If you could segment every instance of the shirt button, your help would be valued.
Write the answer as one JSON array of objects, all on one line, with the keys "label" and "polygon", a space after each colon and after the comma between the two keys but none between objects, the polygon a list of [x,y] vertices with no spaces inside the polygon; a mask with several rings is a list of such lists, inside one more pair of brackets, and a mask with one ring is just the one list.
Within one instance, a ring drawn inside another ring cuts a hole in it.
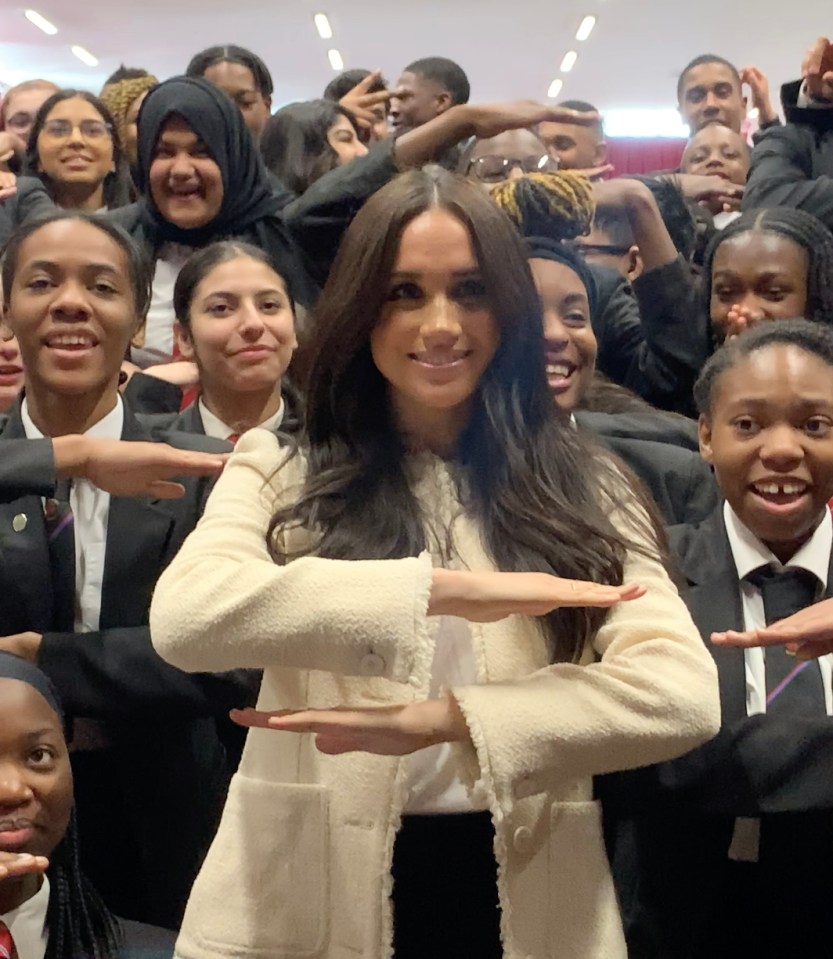
[{"label": "shirt button", "polygon": [[369,677],[378,677],[383,675],[385,671],[385,660],[377,654],[370,653],[364,656],[360,663],[360,671],[361,675]]},{"label": "shirt button", "polygon": [[517,852],[524,853],[530,851],[532,844],[532,831],[527,827],[523,826],[516,829],[513,838],[513,846]]}]

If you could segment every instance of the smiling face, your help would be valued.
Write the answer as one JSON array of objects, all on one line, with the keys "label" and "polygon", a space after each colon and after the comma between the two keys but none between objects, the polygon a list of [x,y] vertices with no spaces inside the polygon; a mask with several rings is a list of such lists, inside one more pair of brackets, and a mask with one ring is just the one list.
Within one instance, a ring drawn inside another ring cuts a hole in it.
[{"label": "smiling face", "polygon": [[773,344],[737,361],[734,366],[722,373],[713,387],[711,415],[700,418],[700,445],[703,458],[713,465],[722,492],[740,519],[784,563],[811,537],[833,495],[833,369],[816,356],[792,345]]},{"label": "smiling face", "polygon": [[592,382],[597,352],[597,341],[591,325],[589,302],[586,289],[580,277],[568,265],[546,259],[530,259],[530,266],[541,301],[544,321],[547,381],[556,404],[563,413],[572,414]]},{"label": "smiling face", "polygon": [[15,336],[5,324],[0,324],[0,414],[8,411],[16,400],[24,384],[24,373],[19,345]]},{"label": "smiling face", "polygon": [[126,256],[116,241],[100,229],[84,221],[69,219],[47,224],[33,232],[21,245],[4,319],[17,338],[26,370],[27,394],[65,397],[115,391],[123,357],[137,322]]},{"label": "smiling face", "polygon": [[497,351],[501,334],[488,299],[467,227],[448,211],[434,208],[416,217],[403,232],[389,287],[388,300],[370,339],[373,362],[389,384],[389,392],[399,420],[407,432],[425,436],[439,425],[439,429],[465,418],[481,378]]},{"label": "smiling face", "polygon": [[792,319],[805,316],[807,304],[807,279],[809,260],[807,251],[794,241],[775,233],[763,230],[745,232],[720,244],[713,260],[710,305],[711,322],[724,336],[729,328],[728,316],[731,309],[740,306],[749,310],[753,323],[773,319]]},{"label": "smiling face", "polygon": [[197,229],[210,223],[219,213],[223,202],[224,190],[221,170],[205,145],[182,117],[175,115],[168,119],[161,130],[150,166],[148,179],[151,197],[159,212],[166,220],[182,229]]},{"label": "smiling face", "polygon": [[49,112],[37,140],[38,168],[56,186],[95,186],[103,183],[107,175],[115,170],[114,147],[112,136],[103,117],[94,106],[81,97],[72,97],[57,103]]},{"label": "smiling face", "polygon": [[219,264],[205,276],[195,289],[189,314],[190,321],[188,330],[178,324],[178,339],[181,355],[187,359],[195,359],[199,368],[202,388],[208,396],[215,390],[245,392],[273,389],[286,371],[297,343],[292,308],[283,279],[268,266],[258,260],[242,256]]},{"label": "smiling face", "polygon": [[729,128],[718,123],[713,123],[700,130],[689,142],[684,153],[681,165],[683,173],[719,176],[734,184],[742,185],[746,183],[750,165],[750,151],[742,137]]},{"label": "smiling face", "polygon": [[68,753],[60,720],[44,698],[31,686],[16,679],[0,678],[0,851],[45,856],[50,856],[67,829],[73,802],[71,772]]},{"label": "smiling face", "polygon": [[359,139],[353,124],[344,115],[340,115],[328,131],[327,138],[329,144],[338,156],[340,166],[357,158],[367,155],[368,149]]}]

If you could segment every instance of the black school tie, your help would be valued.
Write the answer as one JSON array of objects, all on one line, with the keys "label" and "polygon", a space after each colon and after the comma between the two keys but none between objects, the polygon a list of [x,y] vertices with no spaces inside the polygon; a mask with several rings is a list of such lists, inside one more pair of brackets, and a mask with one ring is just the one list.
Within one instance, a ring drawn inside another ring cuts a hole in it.
[{"label": "black school tie", "polygon": [[[815,661],[804,663],[789,655],[782,646],[774,646],[765,649],[767,712],[789,712],[790,716],[800,716],[806,718],[819,718],[826,715],[824,690],[820,671]],[[811,572],[796,568],[777,570],[767,565],[752,572],[747,579],[761,591],[767,625],[785,618],[814,603],[817,595],[818,580]]]},{"label": "black school tie", "polygon": [[73,632],[75,623],[75,551],[74,524],[70,501],[71,480],[58,480],[54,496],[45,501],[45,518],[53,597],[53,609],[52,628],[58,632]]}]

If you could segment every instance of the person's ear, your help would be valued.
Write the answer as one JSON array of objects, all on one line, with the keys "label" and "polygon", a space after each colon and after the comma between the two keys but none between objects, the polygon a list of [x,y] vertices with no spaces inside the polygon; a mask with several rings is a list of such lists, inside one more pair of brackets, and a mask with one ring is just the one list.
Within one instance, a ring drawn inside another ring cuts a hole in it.
[{"label": "person's ear", "polygon": [[595,151],[594,166],[600,166],[605,163],[607,155],[607,142],[603,139],[596,146]]},{"label": "person's ear", "polygon": [[195,353],[193,341],[189,330],[179,321],[175,321],[174,326],[174,336],[180,359],[192,361],[195,357]]},{"label": "person's ear", "polygon": [[436,113],[438,116],[446,112],[453,105],[451,95],[447,92],[442,92],[436,96]]},{"label": "person's ear", "polygon": [[263,101],[269,114],[271,115],[272,109],[272,96],[263,96]]},{"label": "person's ear", "polygon": [[698,436],[700,452],[701,456],[705,462],[711,465],[713,464],[712,441],[712,429],[710,420],[706,415],[701,414],[698,421]]},{"label": "person's ear", "polygon": [[632,283],[644,272],[644,265],[642,260],[640,251],[638,246],[634,244],[630,248],[628,252],[628,260],[627,273],[629,282]]}]

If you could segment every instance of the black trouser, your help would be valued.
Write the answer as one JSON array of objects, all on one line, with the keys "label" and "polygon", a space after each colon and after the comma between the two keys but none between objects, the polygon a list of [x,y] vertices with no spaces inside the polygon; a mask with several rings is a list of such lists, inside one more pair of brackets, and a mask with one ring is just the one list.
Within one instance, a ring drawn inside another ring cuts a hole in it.
[{"label": "black trouser", "polygon": [[484,812],[441,815],[406,815],[396,839],[393,862],[394,959],[500,959],[503,954],[500,941],[500,912],[497,888],[497,867],[493,850],[494,832],[490,815]]}]

